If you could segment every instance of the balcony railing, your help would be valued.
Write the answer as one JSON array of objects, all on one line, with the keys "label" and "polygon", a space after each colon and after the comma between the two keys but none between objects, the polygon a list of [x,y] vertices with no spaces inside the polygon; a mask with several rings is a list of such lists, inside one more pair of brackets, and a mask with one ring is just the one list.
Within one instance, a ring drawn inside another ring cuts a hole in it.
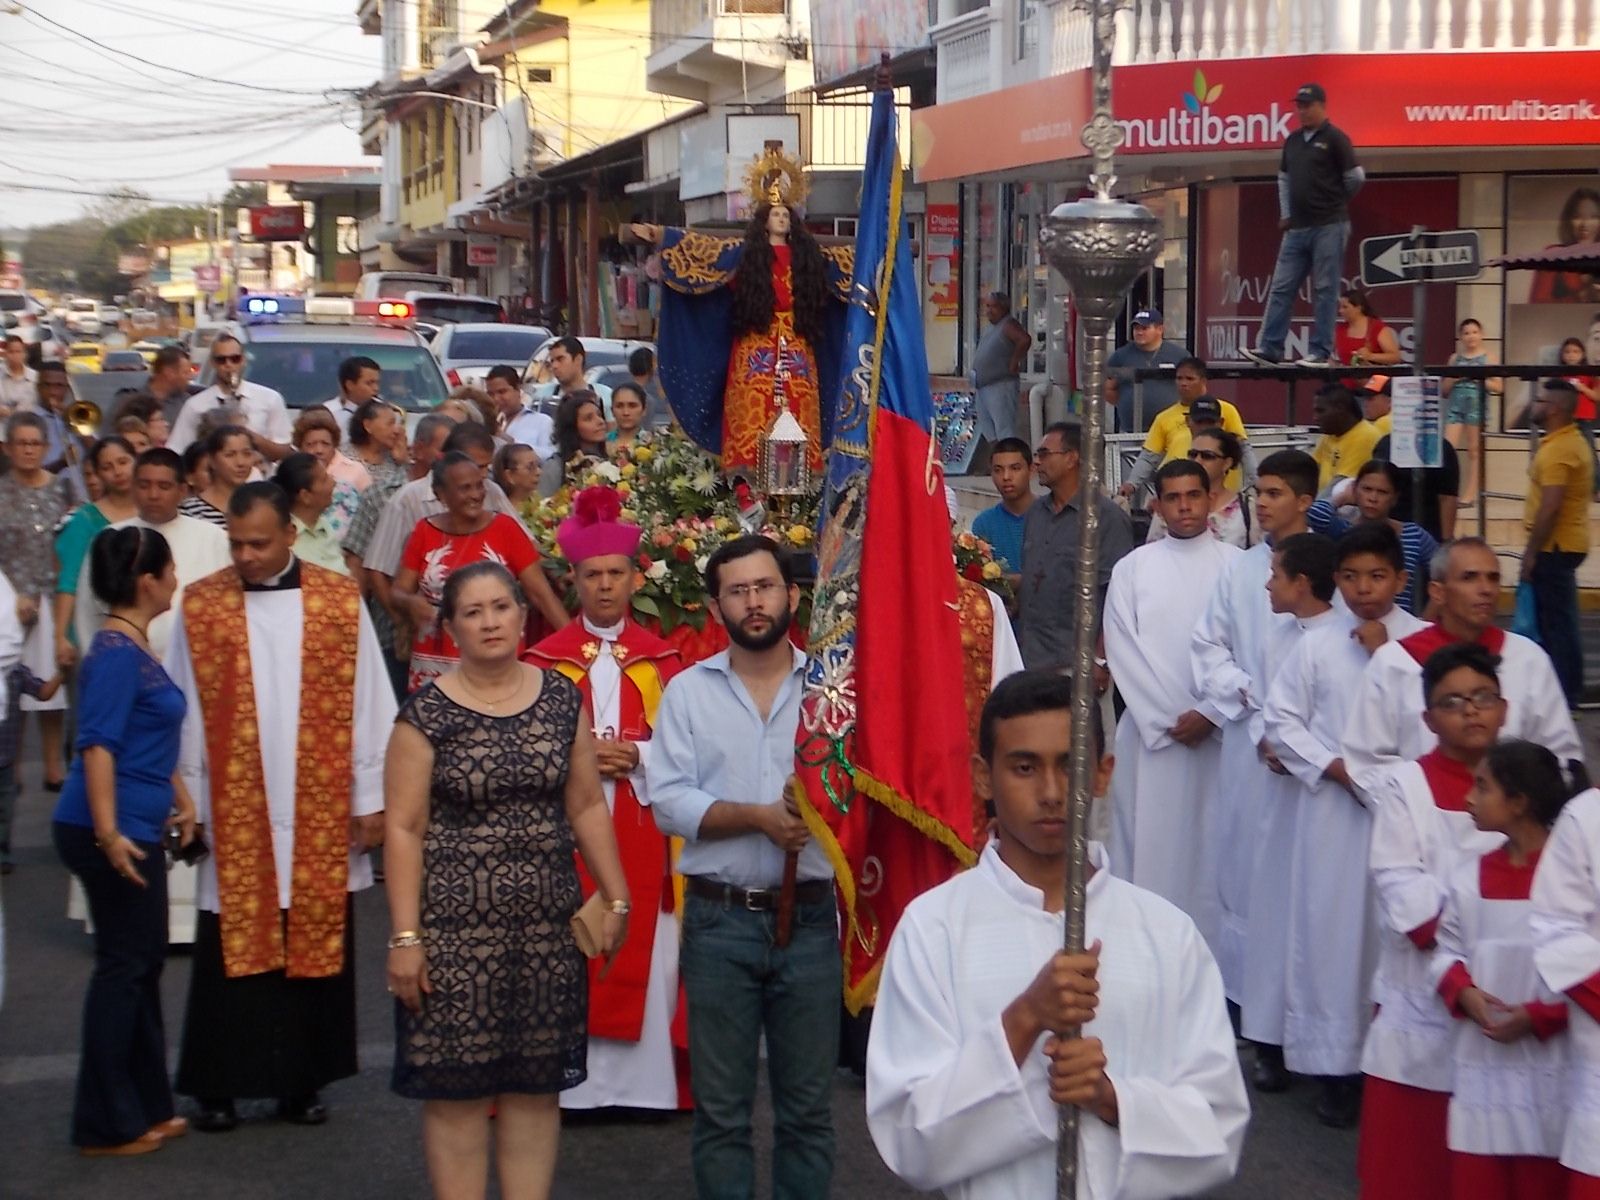
[{"label": "balcony railing", "polygon": [[[1199,60],[1325,53],[1367,53],[1463,50],[1531,50],[1600,47],[1600,0],[1136,0],[1119,15],[1115,59],[1120,63]],[[1091,51],[1089,17],[1066,0],[1050,0],[1050,50],[1047,69],[1054,74],[1088,67]],[[944,68],[944,46],[940,46],[940,70]]]},{"label": "balcony railing", "polygon": [[995,90],[1001,86],[999,51],[1004,42],[998,10],[985,8],[974,10],[940,26],[933,35],[937,51],[936,93],[939,104],[956,101]]},{"label": "balcony railing", "polygon": [[787,0],[651,0],[652,48],[659,51],[669,41],[695,33],[706,23],[716,17],[780,17],[788,15]]}]

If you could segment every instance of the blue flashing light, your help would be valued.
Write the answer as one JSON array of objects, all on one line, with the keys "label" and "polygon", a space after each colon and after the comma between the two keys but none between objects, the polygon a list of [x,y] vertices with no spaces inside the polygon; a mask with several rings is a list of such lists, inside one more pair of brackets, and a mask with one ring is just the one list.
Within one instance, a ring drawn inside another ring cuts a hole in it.
[{"label": "blue flashing light", "polygon": [[305,315],[305,303],[303,298],[277,295],[252,295],[244,298],[241,304],[240,319],[244,324],[262,324],[275,323],[287,320],[303,320]]}]

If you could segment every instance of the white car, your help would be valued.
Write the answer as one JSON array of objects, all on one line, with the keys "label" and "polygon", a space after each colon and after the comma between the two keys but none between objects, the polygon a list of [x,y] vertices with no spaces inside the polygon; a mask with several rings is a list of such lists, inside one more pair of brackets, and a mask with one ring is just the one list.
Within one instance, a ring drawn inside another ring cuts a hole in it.
[{"label": "white car", "polygon": [[474,322],[442,325],[430,345],[431,351],[440,364],[451,387],[464,386],[484,387],[488,370],[497,365],[508,364],[520,371],[551,336],[550,331],[542,326]]},{"label": "white car", "polygon": [[122,310],[113,305],[103,304],[99,308],[99,318],[103,329],[119,329],[124,318]]},{"label": "white car", "polygon": [[65,320],[68,331],[76,335],[97,336],[101,330],[100,305],[96,301],[89,299],[73,299],[69,304]]}]

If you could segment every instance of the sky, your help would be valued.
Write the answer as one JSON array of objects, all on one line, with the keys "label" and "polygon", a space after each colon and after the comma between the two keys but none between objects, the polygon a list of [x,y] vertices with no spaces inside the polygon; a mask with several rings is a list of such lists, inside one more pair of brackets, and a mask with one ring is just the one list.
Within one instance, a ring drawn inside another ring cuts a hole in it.
[{"label": "sky", "polygon": [[0,0],[0,228],[27,227],[71,218],[107,191],[132,186],[162,203],[201,203],[228,190],[228,168],[285,163],[361,164],[358,108],[333,89],[365,87],[376,81],[381,69],[381,37],[361,34],[352,0]]}]

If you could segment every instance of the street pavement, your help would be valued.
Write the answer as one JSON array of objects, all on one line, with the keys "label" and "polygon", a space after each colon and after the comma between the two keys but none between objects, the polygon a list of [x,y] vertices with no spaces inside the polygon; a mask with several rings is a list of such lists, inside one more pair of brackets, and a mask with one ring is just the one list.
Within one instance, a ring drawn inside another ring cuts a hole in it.
[{"label": "street pavement", "polygon": [[[20,866],[2,882],[6,931],[6,992],[0,1020],[0,1193],[4,1200],[165,1200],[175,1197],[219,1197],[225,1200],[399,1200],[429,1196],[421,1149],[419,1106],[389,1092],[392,1016],[382,982],[387,920],[380,888],[357,899],[361,1073],[325,1091],[332,1119],[320,1128],[300,1128],[275,1121],[267,1103],[244,1108],[242,1127],[229,1135],[192,1134],[152,1155],[126,1160],[84,1160],[67,1143],[83,990],[91,967],[91,941],[64,916],[68,879],[48,843],[49,806],[34,761],[24,761],[24,792],[14,841]],[[1236,1200],[1347,1200],[1356,1196],[1355,1132],[1326,1130],[1315,1119],[1316,1086],[1304,1079],[1282,1096],[1252,1096],[1254,1111],[1238,1179],[1209,1195]],[[647,1123],[584,1121],[564,1128],[555,1194],[558,1200],[692,1200],[688,1116]],[[892,1200],[919,1194],[895,1181],[878,1159],[863,1123],[863,1087],[843,1071],[833,1087],[838,1149],[834,1196],[846,1200]],[[174,1050],[183,1017],[189,962],[178,952],[168,961],[163,987],[169,1042]],[[770,1111],[763,1084],[756,1121],[761,1196],[770,1195]],[[1587,714],[1581,723],[1593,762],[1600,717]]]}]

